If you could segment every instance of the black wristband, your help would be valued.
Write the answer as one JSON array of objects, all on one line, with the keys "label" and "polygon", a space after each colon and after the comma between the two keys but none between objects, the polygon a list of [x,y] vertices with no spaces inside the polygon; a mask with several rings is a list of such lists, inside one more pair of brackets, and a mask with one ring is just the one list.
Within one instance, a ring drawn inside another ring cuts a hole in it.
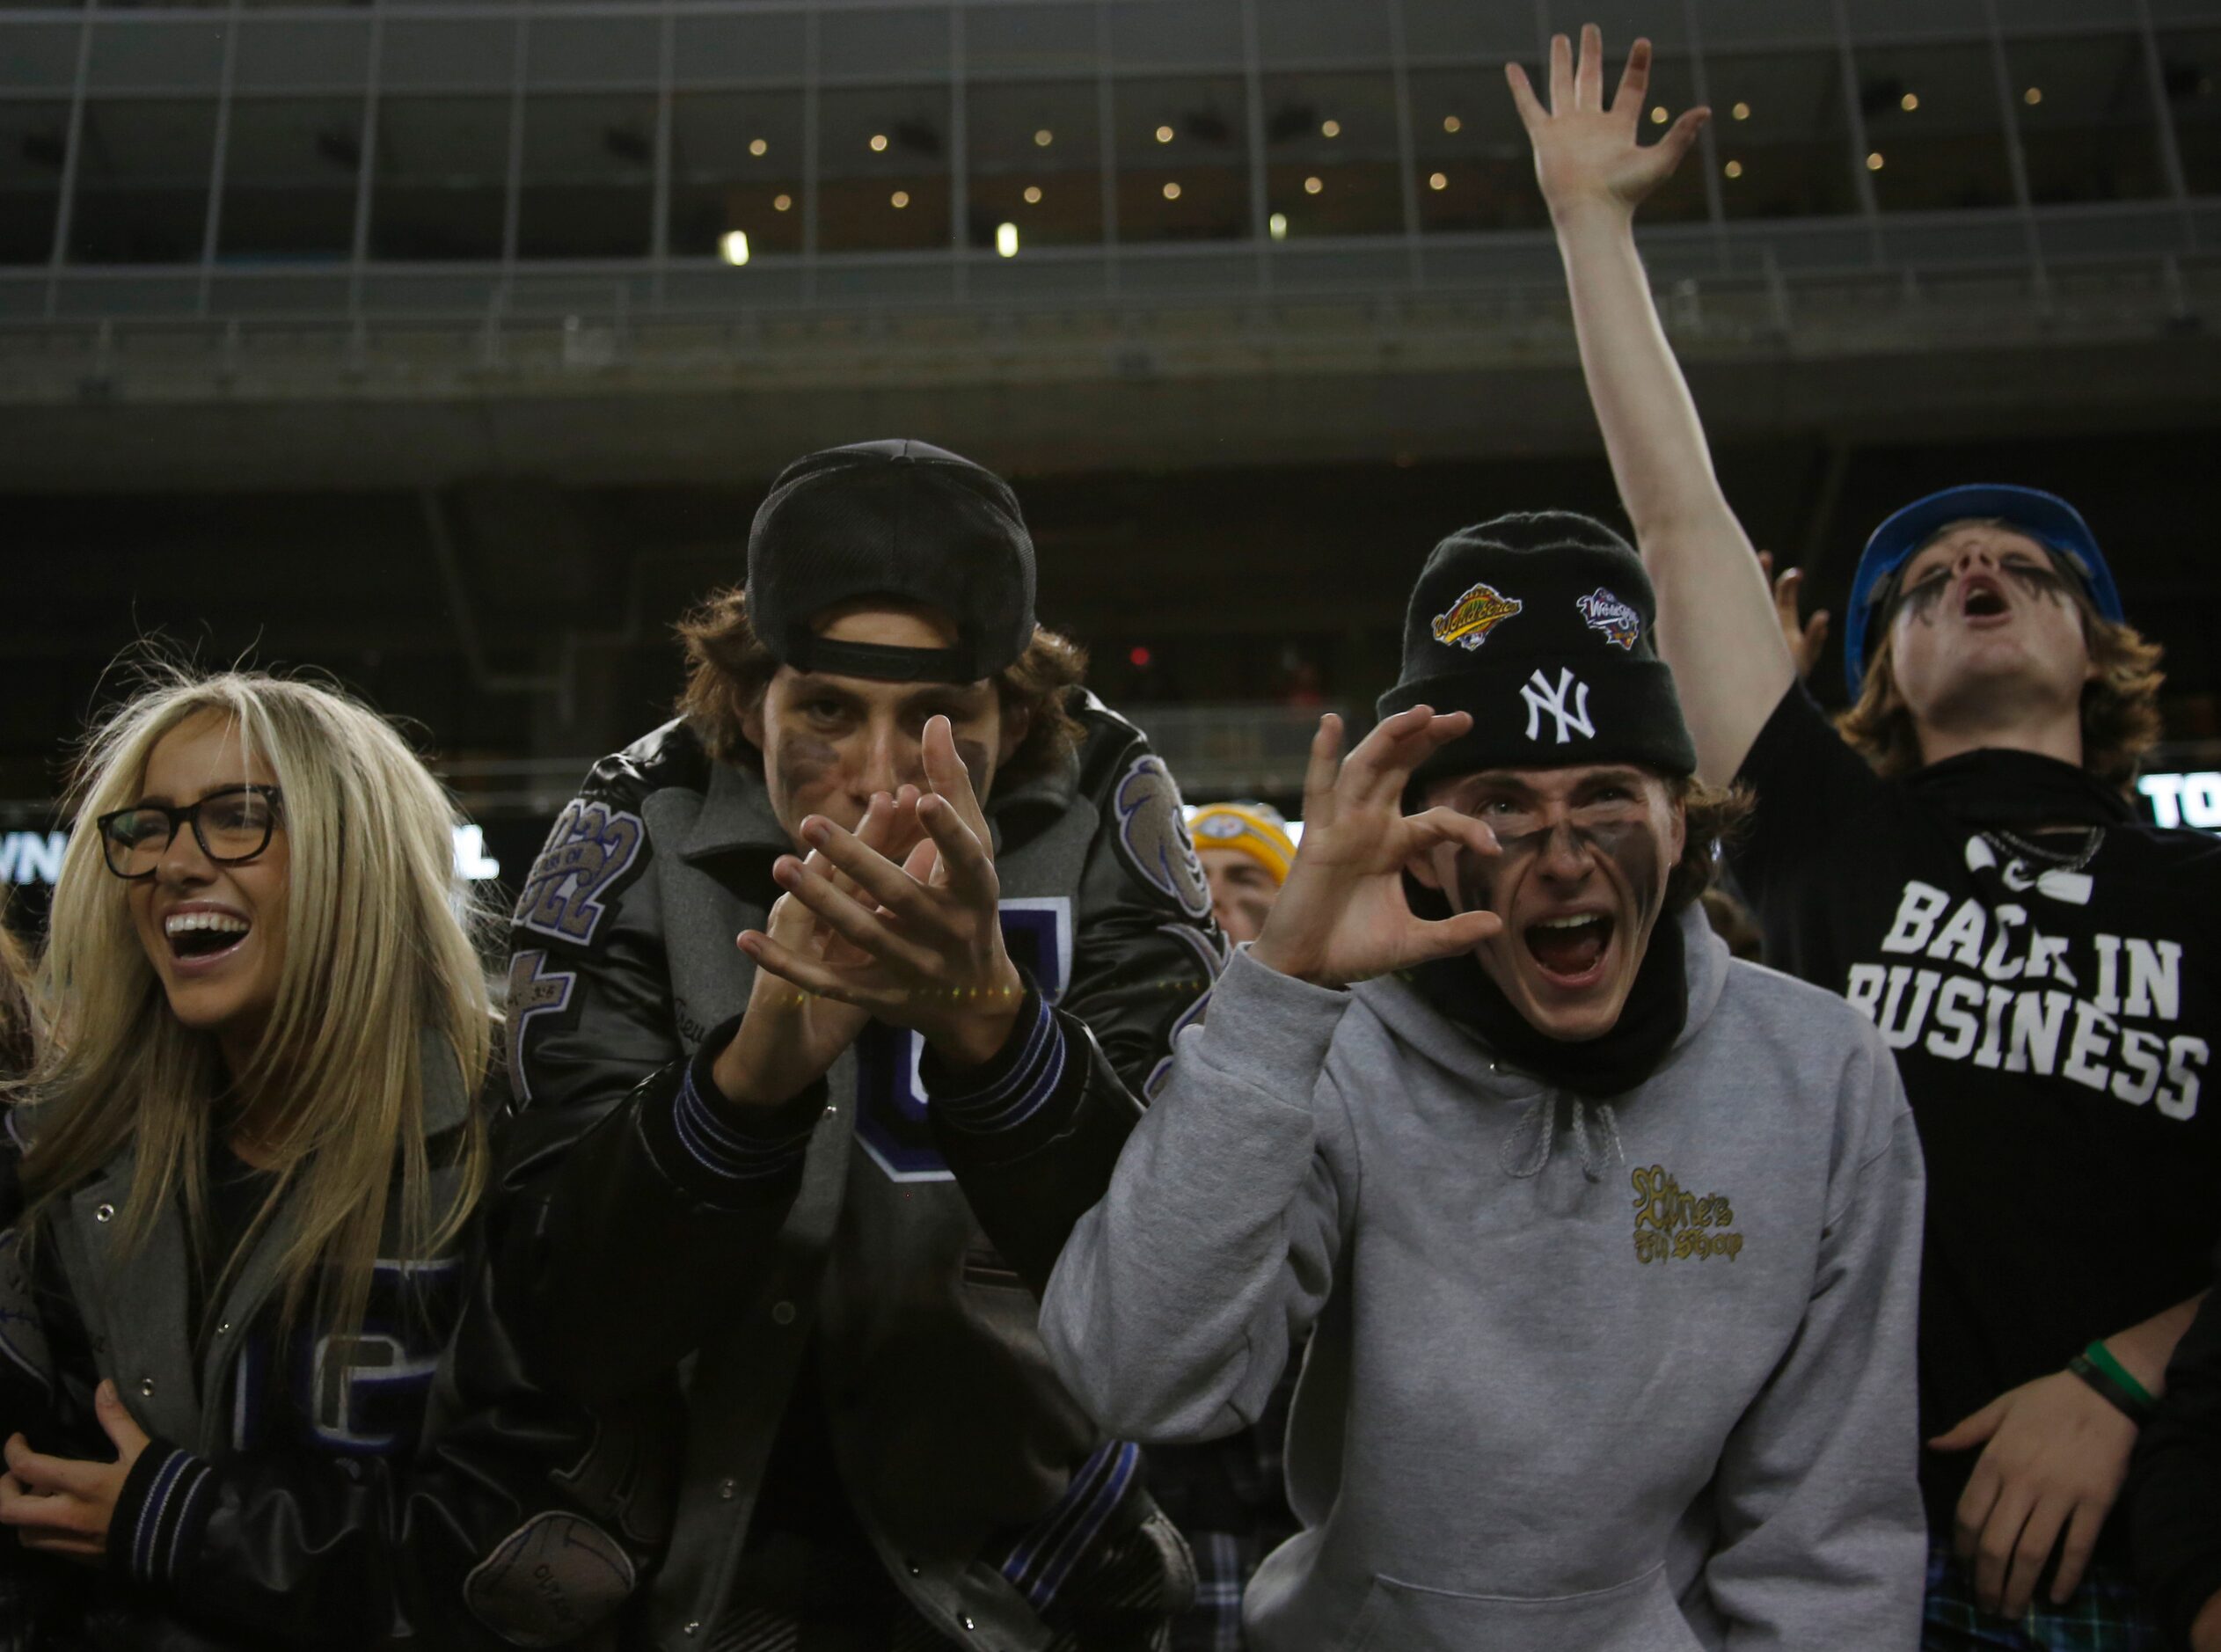
[{"label": "black wristband", "polygon": [[2113,1377],[2082,1354],[2078,1354],[2070,1361],[2066,1369],[2120,1411],[2140,1429],[2151,1418],[2152,1408],[2151,1405],[2129,1391]]}]

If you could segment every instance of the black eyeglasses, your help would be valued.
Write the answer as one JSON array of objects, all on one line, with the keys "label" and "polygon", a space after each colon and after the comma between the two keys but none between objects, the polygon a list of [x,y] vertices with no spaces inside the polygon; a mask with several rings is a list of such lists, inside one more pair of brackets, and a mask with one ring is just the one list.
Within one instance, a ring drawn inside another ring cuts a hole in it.
[{"label": "black eyeglasses", "polygon": [[[1881,605],[1882,625],[1892,625],[1899,611],[1909,612],[1916,620],[1928,618],[1956,578],[1954,568],[1943,567],[1915,584],[1882,592]],[[2070,595],[2073,588],[2070,573],[2049,560],[2043,562],[2010,561],[1996,563],[1998,573],[2010,579],[2030,596]]]},{"label": "black eyeglasses", "polygon": [[179,828],[189,822],[201,849],[211,861],[227,866],[253,859],[267,848],[278,822],[281,791],[275,786],[244,784],[215,791],[185,807],[145,802],[99,816],[97,822],[107,869],[122,879],[138,881],[154,876]]}]

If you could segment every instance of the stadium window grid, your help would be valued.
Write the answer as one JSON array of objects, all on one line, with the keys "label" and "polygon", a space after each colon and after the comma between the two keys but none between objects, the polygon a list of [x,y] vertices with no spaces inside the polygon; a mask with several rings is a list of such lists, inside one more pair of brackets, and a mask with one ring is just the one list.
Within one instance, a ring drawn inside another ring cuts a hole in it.
[{"label": "stadium window grid", "polygon": [[[1201,50],[1187,62],[1112,61],[1109,0],[1034,0],[1027,11],[1093,17],[1092,60],[968,73],[967,23],[972,14],[1017,10],[975,4],[910,7],[834,0],[814,5],[722,5],[705,0],[616,5],[412,4],[259,6],[215,0],[142,10],[94,4],[0,11],[0,62],[16,30],[67,28],[77,34],[70,84],[0,84],[0,106],[68,103],[48,259],[0,269],[0,281],[43,278],[50,316],[65,285],[91,279],[192,273],[203,314],[215,279],[259,267],[224,256],[222,229],[233,112],[245,101],[360,97],[352,242],[345,257],[294,266],[298,273],[345,277],[349,311],[359,307],[366,281],[413,270],[460,276],[578,267],[647,278],[638,299],[658,305],[668,275],[714,270],[719,258],[671,253],[673,99],[706,91],[800,92],[804,104],[799,251],[758,260],[794,268],[806,300],[821,270],[875,261],[917,262],[921,255],[846,252],[822,245],[821,93],[925,82],[948,96],[947,238],[923,256],[947,269],[961,299],[968,266],[995,261],[970,243],[965,112],[967,87],[1092,78],[1096,90],[1101,241],[1048,253],[1101,260],[1114,286],[1118,259],[1145,254],[1145,246],[1119,233],[1120,164],[1113,118],[1118,87],[1145,78],[1238,72],[1246,91],[1245,129],[1234,135],[1246,181],[1246,233],[1219,247],[1253,252],[1259,284],[1268,286],[1280,216],[1268,210],[1263,86],[1269,77],[1385,73],[1394,86],[1400,230],[1306,244],[1319,249],[1404,244],[1418,285],[1424,248],[1490,237],[1425,230],[1419,204],[1425,188],[1413,131],[1411,75],[1450,69],[1499,75],[1507,55],[1407,52],[1399,0],[1383,5],[1387,50],[1371,60],[1265,56],[1256,20],[1273,0],[1238,0],[1244,26],[1238,52]],[[380,112],[389,101],[437,90],[385,79],[384,31],[475,23],[511,29],[509,62],[467,83],[477,94],[507,100],[508,137],[498,259],[421,263],[372,256]],[[2147,110],[2167,202],[2188,201],[2152,6],[2138,3],[2133,20],[2035,27],[1993,21],[1985,30],[1872,33],[1833,7],[1834,39],[1792,33],[1663,49],[1687,65],[1694,101],[1706,99],[1708,63],[1757,51],[1831,53],[1844,80],[1845,154],[1858,209],[1827,222],[1865,223],[1879,263],[1883,236],[1860,98],[1859,52],[1952,43],[1987,49],[2013,198],[2001,211],[2022,219],[2032,260],[2048,209],[2035,206],[2006,56],[2009,46],[2040,40],[2136,36],[2144,60]],[[69,238],[85,193],[81,170],[87,110],[98,103],[163,98],[212,100],[216,114],[198,259],[142,266],[73,259]],[[573,259],[530,258],[520,247],[526,117],[538,98],[623,95],[654,97],[645,189],[649,207],[648,244],[640,256]],[[219,11],[224,25],[214,85],[92,84],[96,48],[130,33],[202,27]],[[802,40],[801,74],[698,77],[676,61],[680,27],[720,18],[799,24]],[[237,82],[242,31],[280,26],[362,31],[369,37],[365,75],[344,79]],[[924,21],[943,19],[946,60],[936,73],[825,70],[825,31],[847,15]],[[537,77],[530,53],[533,33],[647,26],[655,30],[654,73],[603,78]],[[1765,238],[1724,211],[1719,117],[1700,142],[1706,225],[1726,240]],[[1667,38],[1698,39],[1696,0],[1669,1]],[[2221,6],[2198,17],[2171,6],[2166,33],[2221,23]],[[1187,0],[1122,0],[1117,10],[1180,9]]]}]

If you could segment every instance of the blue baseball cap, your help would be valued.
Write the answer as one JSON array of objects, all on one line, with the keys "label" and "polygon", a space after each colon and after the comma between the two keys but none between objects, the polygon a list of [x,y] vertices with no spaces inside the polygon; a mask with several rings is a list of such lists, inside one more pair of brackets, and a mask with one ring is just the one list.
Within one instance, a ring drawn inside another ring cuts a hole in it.
[{"label": "blue baseball cap", "polygon": [[2102,617],[2119,624],[2125,618],[2115,583],[2087,523],[2073,507],[2050,493],[2013,485],[1977,484],[1948,488],[1921,499],[1889,515],[1871,535],[1855,573],[1847,607],[1845,652],[1845,680],[1852,701],[1859,699],[1868,661],[1880,640],[1881,630],[1868,631],[1875,610],[1893,596],[1897,576],[1908,559],[1946,526],[1964,520],[1998,519],[2040,543],[2079,574],[2087,595]]}]

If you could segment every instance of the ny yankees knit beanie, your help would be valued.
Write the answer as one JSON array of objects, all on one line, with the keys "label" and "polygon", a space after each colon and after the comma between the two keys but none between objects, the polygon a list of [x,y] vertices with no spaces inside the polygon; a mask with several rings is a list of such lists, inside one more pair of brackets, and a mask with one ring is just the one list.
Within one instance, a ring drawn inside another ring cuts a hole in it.
[{"label": "ny yankees knit beanie", "polygon": [[1472,730],[1435,754],[1414,777],[1414,782],[1494,768],[1530,769],[1631,762],[1676,777],[1694,771],[1696,756],[1669,667],[1659,658],[1652,632],[1656,610],[1654,590],[1636,552],[1604,524],[1572,512],[1510,514],[1453,533],[1433,548],[1413,593],[1405,627],[1401,677],[1377,703],[1382,718],[1417,705],[1472,713]]},{"label": "ny yankees knit beanie", "polygon": [[[888,440],[848,445],[808,455],[786,466],[755,516],[749,542],[747,603],[755,632],[776,658],[800,669],[885,680],[970,683],[993,676],[1018,660],[1032,640],[1035,626],[1035,552],[1014,493],[999,477],[968,459],[920,441]],[[835,603],[867,596],[893,598],[937,609],[954,620],[958,634],[953,648],[920,648],[832,640],[816,635],[812,619]]]}]

